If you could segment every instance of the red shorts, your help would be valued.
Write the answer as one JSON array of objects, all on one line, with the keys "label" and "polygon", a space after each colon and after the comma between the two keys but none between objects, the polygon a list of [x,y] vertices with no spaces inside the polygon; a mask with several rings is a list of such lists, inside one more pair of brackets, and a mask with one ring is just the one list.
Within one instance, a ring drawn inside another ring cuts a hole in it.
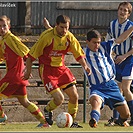
[{"label": "red shorts", "polygon": [[10,97],[14,95],[17,96],[25,96],[27,94],[26,87],[26,86],[28,82],[27,80],[24,81],[19,78],[15,77],[15,76],[10,78],[7,74],[0,82],[0,93],[8,97]]},{"label": "red shorts", "polygon": [[43,77],[42,79],[45,87],[48,92],[52,92],[52,91],[57,89],[60,88],[64,88],[71,83],[76,82],[76,80],[72,73],[71,73],[70,69],[64,66],[60,67],[56,67],[44,66],[43,73]]},{"label": "red shorts", "polygon": [[14,84],[16,85],[8,85],[1,93],[8,97],[15,96],[23,96],[27,95],[26,86],[18,85]]}]

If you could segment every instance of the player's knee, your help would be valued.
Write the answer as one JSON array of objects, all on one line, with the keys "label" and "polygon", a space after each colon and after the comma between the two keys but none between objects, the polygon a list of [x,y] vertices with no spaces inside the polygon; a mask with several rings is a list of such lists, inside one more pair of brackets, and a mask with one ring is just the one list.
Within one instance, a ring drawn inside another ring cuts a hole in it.
[{"label": "player's knee", "polygon": [[120,110],[120,116],[123,118],[129,118],[130,116],[130,111],[123,111],[121,112]]},{"label": "player's knee", "polygon": [[74,93],[74,94],[69,96],[69,100],[73,103],[76,103],[77,102],[79,97],[78,93]]},{"label": "player's knee", "polygon": [[64,95],[59,95],[55,98],[54,99],[54,100],[57,106],[63,103],[64,99]]}]

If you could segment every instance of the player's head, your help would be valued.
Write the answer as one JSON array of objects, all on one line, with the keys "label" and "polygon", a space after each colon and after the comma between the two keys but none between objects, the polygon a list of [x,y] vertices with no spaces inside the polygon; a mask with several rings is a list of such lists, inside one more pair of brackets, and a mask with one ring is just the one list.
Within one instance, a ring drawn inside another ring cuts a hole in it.
[{"label": "player's head", "polygon": [[89,30],[87,34],[87,41],[86,41],[89,49],[94,52],[97,52],[100,46],[101,41],[101,37],[100,33],[96,30],[92,29],[93,30]]},{"label": "player's head", "polygon": [[61,36],[64,36],[67,32],[69,30],[70,22],[70,18],[68,16],[64,15],[59,15],[56,20],[56,26],[57,34]]},{"label": "player's head", "polygon": [[121,2],[118,7],[118,17],[127,19],[131,14],[132,12],[132,5],[128,2]]},{"label": "player's head", "polygon": [[0,35],[3,36],[9,31],[10,27],[10,19],[5,15],[4,15],[0,17]]}]

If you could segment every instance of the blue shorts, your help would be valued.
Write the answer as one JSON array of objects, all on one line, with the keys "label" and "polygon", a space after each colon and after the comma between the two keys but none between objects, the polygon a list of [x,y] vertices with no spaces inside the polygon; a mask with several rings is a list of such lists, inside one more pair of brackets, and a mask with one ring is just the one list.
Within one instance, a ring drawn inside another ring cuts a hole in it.
[{"label": "blue shorts", "polygon": [[117,84],[114,80],[110,80],[109,82],[103,83],[99,85],[93,86],[91,86],[90,91],[90,97],[94,95],[97,95],[102,99],[103,103],[101,107],[102,109],[104,105],[104,104],[109,106],[110,108],[111,109],[112,109],[118,106],[125,104],[125,100],[121,93],[120,92],[119,88]]},{"label": "blue shorts", "polygon": [[124,60],[121,64],[117,65],[119,64],[114,65],[116,66],[116,81],[117,81],[121,82],[123,78],[124,79],[132,79],[133,81],[133,56],[128,57],[125,61]]}]

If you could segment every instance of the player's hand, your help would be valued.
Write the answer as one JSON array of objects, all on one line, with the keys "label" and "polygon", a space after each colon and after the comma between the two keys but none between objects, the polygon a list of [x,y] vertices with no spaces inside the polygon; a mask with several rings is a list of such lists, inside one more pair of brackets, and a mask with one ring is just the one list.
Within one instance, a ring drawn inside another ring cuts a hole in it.
[{"label": "player's hand", "polygon": [[45,29],[46,28],[47,29],[51,28],[51,25],[50,25],[48,20],[44,17],[43,21]]},{"label": "player's hand", "polygon": [[119,57],[118,55],[114,61],[116,64],[119,64],[123,62],[126,58],[124,55],[120,55]]},{"label": "player's hand", "polygon": [[28,79],[33,77],[32,74],[25,69],[23,70],[24,76],[20,77],[24,80],[28,80]]},{"label": "player's hand", "polygon": [[84,68],[85,70],[88,74],[88,76],[91,75],[92,72],[91,69],[87,66]]}]

